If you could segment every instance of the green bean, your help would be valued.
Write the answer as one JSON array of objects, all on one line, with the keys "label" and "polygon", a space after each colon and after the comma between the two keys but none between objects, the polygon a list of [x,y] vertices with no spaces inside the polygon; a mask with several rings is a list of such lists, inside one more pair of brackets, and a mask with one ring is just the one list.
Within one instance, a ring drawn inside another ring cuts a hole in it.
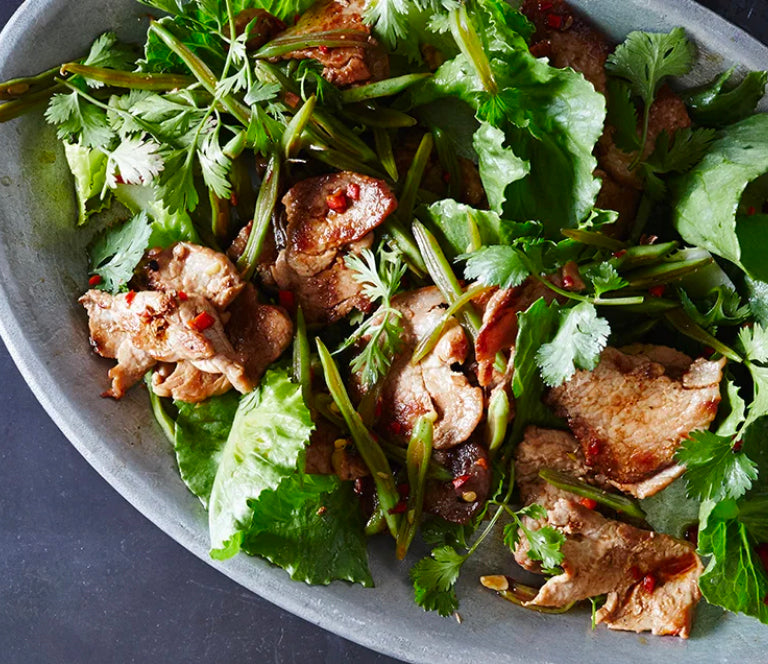
[{"label": "green bean", "polygon": [[492,458],[505,441],[509,425],[511,411],[509,397],[506,390],[502,388],[497,388],[493,393],[489,401],[485,432],[485,443]]},{"label": "green bean", "polygon": [[[401,465],[405,466],[407,462],[407,451],[406,449],[385,440],[381,440],[380,444],[387,457]],[[454,479],[453,475],[443,466],[438,463],[433,459],[429,459],[427,472],[428,478],[441,482],[448,482]]]},{"label": "green bean", "polygon": [[438,127],[433,127],[431,130],[439,160],[444,171],[448,177],[448,192],[450,197],[458,198],[460,194],[460,185],[462,180],[462,176],[460,166],[455,148],[451,144],[443,130]]},{"label": "green bean", "polygon": [[351,88],[344,90],[341,94],[342,103],[347,104],[378,98],[392,96],[400,93],[416,83],[432,76],[432,73],[414,73],[382,80]]},{"label": "green bean", "polygon": [[742,357],[732,349],[720,341],[690,318],[682,308],[678,308],[664,313],[665,318],[673,327],[686,336],[712,349],[723,356],[737,363],[743,363]]},{"label": "green bean", "polygon": [[424,277],[427,273],[427,269],[419,249],[413,237],[403,226],[397,218],[393,215],[386,220],[383,226],[383,230],[389,237],[401,254],[404,261],[412,272],[420,279]]},{"label": "green bean", "polygon": [[225,156],[231,160],[234,160],[242,154],[247,145],[247,130],[240,130],[223,146],[222,150]]},{"label": "green bean", "polygon": [[281,161],[277,153],[273,152],[269,159],[266,171],[260,188],[255,207],[252,228],[242,255],[238,260],[237,265],[242,277],[248,282],[252,278],[263,248],[264,241],[272,220],[272,216],[277,204],[280,183]]},{"label": "green bean", "polygon": [[410,491],[408,499],[407,510],[404,517],[401,521],[396,542],[396,555],[399,560],[404,559],[420,524],[430,458],[432,453],[433,437],[433,420],[426,416],[421,416],[416,422],[407,448],[406,467]]},{"label": "green bean", "polygon": [[650,288],[656,285],[666,284],[693,273],[713,263],[713,258],[710,256],[698,259],[683,261],[674,261],[635,270],[624,276],[630,287],[641,289]]},{"label": "green bean", "polygon": [[329,147],[323,144],[318,144],[313,142],[307,145],[310,155],[314,158],[336,169],[343,171],[352,171],[380,179],[385,179],[386,175],[377,169],[360,161],[354,157]]},{"label": "green bean", "polygon": [[[257,59],[268,59],[275,58],[290,52],[319,47],[334,48],[369,48],[370,44],[365,38],[365,34],[358,30],[346,30],[341,29],[318,32],[306,35],[279,37],[269,42],[256,52],[253,57]],[[343,37],[357,37],[362,35],[363,39],[346,39]]]},{"label": "green bean", "polygon": [[645,520],[646,516],[636,501],[629,498],[608,492],[593,486],[582,480],[574,478],[559,471],[548,469],[539,470],[539,476],[552,486],[585,498],[591,499],[600,504],[631,517]]},{"label": "green bean", "polygon": [[399,176],[396,161],[394,155],[390,134],[386,129],[380,128],[374,128],[374,137],[378,159],[385,169],[393,182],[398,182]]},{"label": "green bean", "polygon": [[311,367],[311,358],[309,342],[307,334],[305,319],[302,308],[299,305],[296,315],[296,326],[293,346],[292,363],[293,380],[301,385],[302,395],[307,406],[311,408],[312,402]]},{"label": "green bean", "polygon": [[60,70],[62,74],[67,74],[79,75],[87,79],[99,82],[112,87],[125,88],[153,91],[171,91],[176,89],[185,88],[194,83],[196,79],[192,77],[182,75],[123,71],[78,64],[80,63],[64,63]]},{"label": "green bean", "polygon": [[589,246],[593,246],[607,249],[613,251],[619,251],[626,248],[627,244],[606,235],[602,233],[577,229],[562,229],[561,234],[568,238]]},{"label": "green bean", "polygon": [[450,30],[459,49],[473,66],[486,92],[492,95],[498,94],[498,85],[492,72],[489,60],[479,36],[473,27],[469,19],[465,5],[462,4],[459,8],[450,11]]},{"label": "green bean", "polygon": [[0,122],[5,122],[16,118],[28,112],[39,104],[46,102],[56,93],[64,89],[64,86],[59,83],[48,88],[43,89],[20,98],[0,104]]},{"label": "green bean", "polygon": [[306,101],[298,112],[292,117],[285,130],[282,137],[282,143],[283,153],[286,161],[301,148],[302,134],[310,119],[316,105],[317,98],[313,95]]},{"label": "green bean", "polygon": [[30,94],[52,87],[54,82],[54,78],[59,74],[59,67],[55,67],[31,77],[22,77],[8,80],[0,83],[0,100],[13,100],[22,98]]},{"label": "green bean", "polygon": [[652,245],[639,245],[627,248],[617,260],[617,268],[623,270],[627,270],[642,266],[659,261],[677,248],[679,243],[673,241],[664,243]]},{"label": "green bean", "polygon": [[426,167],[430,158],[434,143],[432,135],[428,133],[424,135],[417,150],[412,163],[406,175],[399,198],[398,215],[405,223],[408,223],[412,217],[418,191],[421,184]]},{"label": "green bean", "polygon": [[384,107],[372,107],[361,105],[356,107],[349,106],[343,109],[342,114],[355,122],[360,123],[372,128],[395,129],[415,126],[419,121],[415,118],[405,113],[392,109]]},{"label": "green bean", "polygon": [[226,240],[229,232],[230,212],[230,200],[218,196],[211,190],[209,190],[209,200],[211,208],[211,229],[214,236],[220,241]]},{"label": "green bean", "polygon": [[364,425],[358,413],[354,410],[334,360],[331,354],[321,340],[316,339],[317,347],[327,386],[347,426],[359,452],[374,479],[380,504],[389,530],[393,537],[397,538],[400,518],[393,511],[399,501],[399,496],[388,460],[381,447]]}]

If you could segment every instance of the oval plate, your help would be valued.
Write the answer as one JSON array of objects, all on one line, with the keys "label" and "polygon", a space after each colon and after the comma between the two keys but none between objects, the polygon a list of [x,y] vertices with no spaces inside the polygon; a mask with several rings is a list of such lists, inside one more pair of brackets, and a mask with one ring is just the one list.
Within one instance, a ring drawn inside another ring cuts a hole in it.
[{"label": "oval plate", "polygon": [[[242,556],[221,565],[208,557],[207,518],[199,502],[188,492],[178,477],[172,451],[150,415],[144,391],[136,388],[120,404],[98,397],[105,385],[107,364],[88,351],[86,318],[75,300],[87,288],[85,247],[93,231],[74,229],[75,212],[70,175],[53,130],[36,114],[0,126],[3,157],[0,169],[0,333],[29,385],[59,427],[90,464],[135,507],[186,548],[250,590],[309,621],[370,648],[412,662],[462,664],[487,660],[533,664],[556,661],[594,662],[618,655],[624,663],[647,662],[651,658],[670,664],[697,661],[730,661],[736,652],[740,663],[764,662],[768,631],[755,620],[733,616],[703,604],[699,610],[693,637],[689,641],[613,632],[604,629],[590,630],[588,610],[560,616],[546,616],[513,608],[480,588],[476,581],[478,574],[503,569],[510,557],[493,560],[493,551],[469,562],[458,587],[463,624],[426,613],[414,605],[407,574],[410,562],[397,563],[388,541],[371,542],[371,568],[378,587],[373,591],[338,583],[322,589],[292,582],[285,573],[259,560]],[[146,9],[128,0],[28,0],[0,34],[0,80],[35,73],[83,53],[95,36],[109,28],[125,39],[139,41],[144,33]],[[575,2],[617,40],[633,29],[664,30],[684,26],[701,47],[701,62],[695,80],[705,80],[734,62],[750,69],[768,69],[768,48],[690,0],[579,0]]]}]

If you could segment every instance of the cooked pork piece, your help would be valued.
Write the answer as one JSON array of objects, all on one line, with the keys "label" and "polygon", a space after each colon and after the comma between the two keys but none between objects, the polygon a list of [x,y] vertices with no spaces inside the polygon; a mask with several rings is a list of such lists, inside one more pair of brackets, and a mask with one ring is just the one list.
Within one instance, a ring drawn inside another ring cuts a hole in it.
[{"label": "cooked pork piece", "polygon": [[428,482],[424,499],[424,508],[426,512],[439,516],[450,522],[462,524],[469,522],[482,508],[490,491],[492,476],[488,454],[485,448],[475,440],[469,440],[449,450],[436,451],[433,455],[434,460],[448,469],[453,477],[453,481],[441,482],[434,480]]},{"label": "cooked pork piece", "polygon": [[372,231],[396,209],[397,201],[385,182],[347,171],[308,179],[296,184],[283,198],[287,216],[286,233],[286,246],[280,252],[271,270],[272,276],[280,289],[292,291],[302,308],[309,323],[329,323],[344,317],[355,307],[364,308],[368,305],[360,284],[353,277],[355,273],[344,264],[344,256],[350,253],[358,254],[373,243]]},{"label": "cooked pork piece", "polygon": [[226,256],[209,248],[185,242],[179,242],[164,250],[153,249],[148,252],[143,264],[142,275],[150,289],[167,292],[173,294],[180,293],[203,296],[221,310],[226,309],[245,287],[245,283],[241,278],[236,268]]},{"label": "cooked pork piece", "polygon": [[497,353],[509,351],[515,344],[518,331],[518,313],[526,311],[536,300],[543,297],[549,303],[557,297],[553,291],[534,279],[528,279],[518,287],[507,289],[500,289],[494,292],[485,305],[483,314],[482,325],[475,341],[475,355],[478,367],[478,380],[481,386],[490,385],[494,378],[494,364]]},{"label": "cooked pork piece", "polygon": [[[265,10],[256,8],[251,8],[240,11],[235,17],[235,33],[238,37],[243,34],[250,24],[248,39],[245,44],[247,50],[252,51],[258,50],[275,36],[286,29],[285,23]],[[229,35],[229,28],[225,26],[225,34]]]},{"label": "cooked pork piece", "polygon": [[469,344],[462,327],[454,320],[449,321],[436,347],[417,366],[411,363],[413,352],[422,337],[432,331],[443,315],[446,303],[437,287],[429,287],[395,296],[391,305],[402,313],[403,333],[401,337],[402,347],[387,375],[383,380],[377,409],[380,413],[377,424],[400,444],[407,444],[417,419],[424,414],[435,417],[433,446],[437,449],[451,448],[469,439],[483,417],[484,402],[481,388],[472,386],[460,367],[467,359]]},{"label": "cooked pork piece", "polygon": [[[610,628],[639,631],[651,630],[655,634],[677,634],[686,638],[689,634],[693,610],[700,596],[696,582],[703,569],[692,545],[667,536],[644,530],[607,518],[580,504],[576,496],[548,484],[538,476],[539,469],[550,468],[599,484],[605,480],[594,477],[584,463],[578,444],[568,432],[529,427],[515,453],[518,487],[525,504],[539,503],[548,510],[547,518],[540,521],[525,517],[526,527],[537,529],[549,524],[565,534],[563,572],[547,581],[531,604],[541,606],[561,606],[601,594],[607,594],[607,601],[596,617]],[[528,543],[522,539],[515,554],[517,562],[530,571],[540,572],[540,564],[527,557]]]},{"label": "cooked pork piece", "polygon": [[672,349],[649,346],[634,346],[621,351],[610,347],[602,353],[600,362],[594,371],[578,371],[568,382],[550,391],[547,401],[559,416],[566,417],[573,432],[580,443],[588,466],[613,481],[624,484],[643,482],[674,463],[674,455],[681,442],[694,430],[707,429],[715,417],[720,400],[719,385],[725,360],[713,362],[701,358],[694,361]]},{"label": "cooked pork piece", "polygon": [[283,32],[281,37],[307,36],[328,31],[347,31],[346,33],[334,35],[333,40],[344,40],[350,42],[350,46],[325,48],[317,47],[302,49],[283,55],[280,59],[315,59],[324,66],[323,75],[328,81],[340,87],[383,79],[389,77],[389,60],[386,52],[370,34],[370,28],[361,20],[366,6],[365,0],[319,0],[307,11],[300,18],[296,25]]},{"label": "cooked pork piece", "polygon": [[246,377],[244,368],[236,359],[216,309],[202,297],[191,295],[182,301],[166,293],[150,291],[114,295],[98,290],[91,290],[79,299],[88,312],[91,343],[97,353],[105,357],[116,358],[119,364],[110,371],[113,387],[104,394],[120,399],[128,388],[140,379],[144,372],[157,362],[178,362],[187,360],[203,372],[225,375],[235,388],[244,393],[254,387]]},{"label": "cooked pork piece", "polygon": [[162,364],[152,374],[152,390],[158,396],[191,403],[198,403],[215,396],[228,392],[232,387],[227,377],[219,373],[211,373],[203,372],[188,361],[181,361],[175,364]]},{"label": "cooked pork piece", "polygon": [[564,533],[562,573],[549,579],[529,605],[557,607],[606,593],[606,603],[597,614],[597,621],[613,629],[636,631],[649,630],[658,635],[678,635],[684,638],[689,637],[694,609],[700,598],[698,579],[704,569],[692,544],[668,536],[637,528],[605,517],[572,500],[558,499],[547,514],[546,524],[554,527]]}]

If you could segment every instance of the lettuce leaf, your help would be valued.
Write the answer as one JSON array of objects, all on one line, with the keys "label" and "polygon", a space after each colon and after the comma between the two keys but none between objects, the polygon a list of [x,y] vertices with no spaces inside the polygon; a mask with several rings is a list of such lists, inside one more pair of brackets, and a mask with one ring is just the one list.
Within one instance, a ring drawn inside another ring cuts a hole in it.
[{"label": "lettuce leaf", "polygon": [[487,123],[483,122],[475,134],[473,144],[479,158],[478,169],[492,211],[502,214],[506,198],[506,190],[508,185],[527,176],[530,171],[530,164],[516,156],[512,150],[503,146],[506,138],[504,132]]},{"label": "lettuce leaf", "polygon": [[78,215],[78,225],[84,225],[92,215],[105,209],[109,206],[111,199],[111,192],[106,189],[107,166],[108,158],[106,154],[100,150],[90,148],[80,144],[65,142],[64,146],[67,163],[74,178]]},{"label": "lettuce leaf", "polygon": [[498,244],[502,242],[501,232],[502,222],[497,212],[476,209],[452,199],[443,199],[426,208],[424,215],[429,227],[435,234],[450,259],[473,250],[478,242],[484,246]]},{"label": "lettuce leaf", "polygon": [[310,412],[302,397],[300,386],[291,382],[288,372],[283,369],[269,371],[263,378],[259,387],[241,399],[213,481],[209,502],[209,527],[213,557],[228,558],[238,551],[242,532],[247,529],[253,515],[252,503],[264,490],[276,488],[284,478],[295,473],[314,427]]},{"label": "lettuce leaf", "polygon": [[737,85],[733,82],[735,66],[722,74],[710,84],[687,95],[685,100],[692,118],[700,125],[719,128],[742,120],[754,113],[758,104],[765,94],[768,71],[749,71]]},{"label": "lettuce leaf", "polygon": [[368,566],[363,516],[350,482],[342,482],[335,476],[302,475],[295,474],[283,479],[276,489],[266,489],[256,500],[248,501],[254,515],[242,538],[242,549],[247,553],[263,557],[286,570],[292,579],[312,584],[327,584],[336,579],[359,583],[366,587],[374,586]]}]

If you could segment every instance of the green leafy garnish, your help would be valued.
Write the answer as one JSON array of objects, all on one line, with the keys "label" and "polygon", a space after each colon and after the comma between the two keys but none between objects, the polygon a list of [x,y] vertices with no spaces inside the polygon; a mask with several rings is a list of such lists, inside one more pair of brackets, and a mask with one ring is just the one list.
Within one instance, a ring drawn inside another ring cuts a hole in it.
[{"label": "green leafy garnish", "polygon": [[548,574],[556,574],[560,572],[559,566],[563,560],[563,555],[561,548],[566,539],[563,533],[551,526],[543,526],[537,529],[527,528],[522,520],[523,516],[538,520],[546,518],[547,511],[542,505],[532,504],[516,512],[510,512],[513,519],[512,523],[506,525],[503,530],[503,542],[514,553],[517,549],[521,531],[528,542],[527,556],[533,560],[541,562],[543,573]]},{"label": "green leafy garnish", "polygon": [[692,118],[700,125],[718,128],[743,120],[754,113],[758,104],[765,94],[768,71],[753,71],[746,74],[738,84],[734,84],[735,66],[722,74],[710,84],[688,94],[685,97]]},{"label": "green leafy garnish", "polygon": [[455,585],[459,577],[461,568],[469,555],[459,555],[454,548],[446,545],[433,550],[429,556],[422,559],[411,568],[410,575],[414,589],[414,597],[416,604],[428,611],[436,611],[442,616],[448,616],[454,613],[458,607],[458,598],[456,594]]},{"label": "green leafy garnish", "polygon": [[152,231],[151,223],[146,212],[142,211],[127,221],[115,227],[108,229],[98,236],[89,249],[91,273],[101,277],[100,288],[114,293],[125,287],[132,277],[135,269],[146,251]]}]

